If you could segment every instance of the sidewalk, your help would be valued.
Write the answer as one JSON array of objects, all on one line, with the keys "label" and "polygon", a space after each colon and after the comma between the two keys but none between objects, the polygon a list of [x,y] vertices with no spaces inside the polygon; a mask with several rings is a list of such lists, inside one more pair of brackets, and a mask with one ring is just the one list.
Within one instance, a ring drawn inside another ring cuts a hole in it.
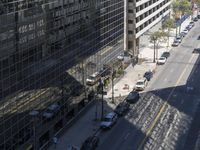
[{"label": "sidewalk", "polygon": [[[98,101],[94,106],[89,108],[84,116],[83,116],[69,129],[64,133],[62,137],[58,138],[58,143],[55,149],[53,144],[49,149],[50,150],[66,150],[68,145],[73,145],[79,147],[80,147],[83,142],[84,142],[86,138],[94,134],[98,131],[100,122],[101,112],[101,101]],[[128,95],[130,91],[132,91],[133,87],[134,87],[137,80],[143,77],[143,74],[147,71],[156,69],[156,64],[151,62],[153,62],[153,47],[151,43],[149,46],[144,48],[140,50],[140,56],[146,60],[140,64],[134,65],[136,66],[129,65],[125,70],[125,74],[114,86],[114,97],[119,97]],[[173,41],[175,36],[176,31],[175,29],[170,33],[171,35],[168,49],[167,47],[167,43],[160,43],[160,45],[158,49],[158,59],[164,51],[170,51],[171,49],[171,45]],[[115,105],[111,103],[110,102],[112,96],[111,89],[107,93],[104,97],[107,101],[104,102],[104,107],[105,112],[104,113],[112,111],[114,109]],[[181,31],[185,29],[185,27],[189,24],[190,20],[190,18],[185,20],[182,24],[182,26]],[[129,85],[129,89],[124,89],[125,85]],[[95,118],[97,113],[97,121],[94,121]],[[116,98],[115,99],[116,104],[119,103]]]}]

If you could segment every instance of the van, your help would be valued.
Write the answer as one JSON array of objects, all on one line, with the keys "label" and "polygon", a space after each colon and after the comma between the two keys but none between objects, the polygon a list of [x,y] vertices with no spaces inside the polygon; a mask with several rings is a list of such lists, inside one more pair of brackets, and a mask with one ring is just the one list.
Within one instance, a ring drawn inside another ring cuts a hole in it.
[{"label": "van", "polygon": [[91,86],[94,85],[100,80],[101,76],[98,72],[96,72],[94,73],[87,78],[86,80],[86,84]]}]

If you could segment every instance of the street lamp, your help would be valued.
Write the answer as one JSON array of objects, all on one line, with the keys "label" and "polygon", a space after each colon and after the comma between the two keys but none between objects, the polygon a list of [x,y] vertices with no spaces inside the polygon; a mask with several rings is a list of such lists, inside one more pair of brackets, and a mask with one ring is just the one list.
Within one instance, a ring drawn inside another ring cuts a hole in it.
[{"label": "street lamp", "polygon": [[32,111],[28,114],[32,117],[33,125],[33,144],[34,150],[37,150],[36,135],[36,119],[39,113],[38,111],[34,110]]},{"label": "street lamp", "polygon": [[156,46],[155,48],[156,44],[157,37],[154,35],[152,38],[154,45],[154,57],[153,61],[155,64],[155,54]]}]

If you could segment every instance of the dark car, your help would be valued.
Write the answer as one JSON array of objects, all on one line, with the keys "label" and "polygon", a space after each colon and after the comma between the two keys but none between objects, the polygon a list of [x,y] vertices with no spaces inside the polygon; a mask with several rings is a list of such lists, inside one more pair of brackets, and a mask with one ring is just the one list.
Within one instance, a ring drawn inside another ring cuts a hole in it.
[{"label": "dark car", "polygon": [[197,20],[198,22],[198,18],[196,17],[192,20],[196,22]]},{"label": "dark car", "polygon": [[129,109],[130,105],[130,104],[124,101],[124,102],[119,103],[115,109],[114,112],[118,114],[120,116],[124,115]]},{"label": "dark car", "polygon": [[128,96],[126,98],[126,102],[130,103],[133,104],[131,103],[135,103],[139,100],[139,96],[140,97],[138,92],[137,91],[134,91],[130,92]]},{"label": "dark car", "polygon": [[163,52],[163,53],[161,57],[165,57],[166,59],[170,56],[170,52]]},{"label": "dark car", "polygon": [[193,51],[193,53],[200,53],[200,48],[195,48]]},{"label": "dark car", "polygon": [[99,143],[99,137],[95,136],[90,136],[92,137],[89,137],[85,140],[80,149],[81,150],[95,150],[97,147]]},{"label": "dark car", "polygon": [[148,80],[146,81],[150,81],[153,76],[153,72],[149,71],[146,71],[148,72],[144,72],[146,73],[142,76]]},{"label": "dark car", "polygon": [[198,40],[200,40],[200,34],[197,39]]}]

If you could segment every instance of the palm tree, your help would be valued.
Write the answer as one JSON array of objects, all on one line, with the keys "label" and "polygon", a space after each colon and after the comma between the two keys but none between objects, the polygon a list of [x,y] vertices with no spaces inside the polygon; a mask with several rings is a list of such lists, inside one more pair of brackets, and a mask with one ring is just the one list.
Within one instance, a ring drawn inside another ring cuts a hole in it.
[{"label": "palm tree", "polygon": [[170,18],[168,18],[164,23],[162,27],[164,28],[162,29],[167,29],[166,36],[167,36],[168,44],[167,42],[167,47],[169,47],[169,38],[171,29],[175,27],[175,20]]},{"label": "palm tree", "polygon": [[167,33],[166,33],[162,31],[155,31],[157,32],[153,32],[150,36],[150,42],[154,44],[154,56],[153,61],[155,64],[156,56],[156,51],[155,53],[156,49],[156,43],[158,48],[158,46],[160,41],[167,36],[168,36]]}]

